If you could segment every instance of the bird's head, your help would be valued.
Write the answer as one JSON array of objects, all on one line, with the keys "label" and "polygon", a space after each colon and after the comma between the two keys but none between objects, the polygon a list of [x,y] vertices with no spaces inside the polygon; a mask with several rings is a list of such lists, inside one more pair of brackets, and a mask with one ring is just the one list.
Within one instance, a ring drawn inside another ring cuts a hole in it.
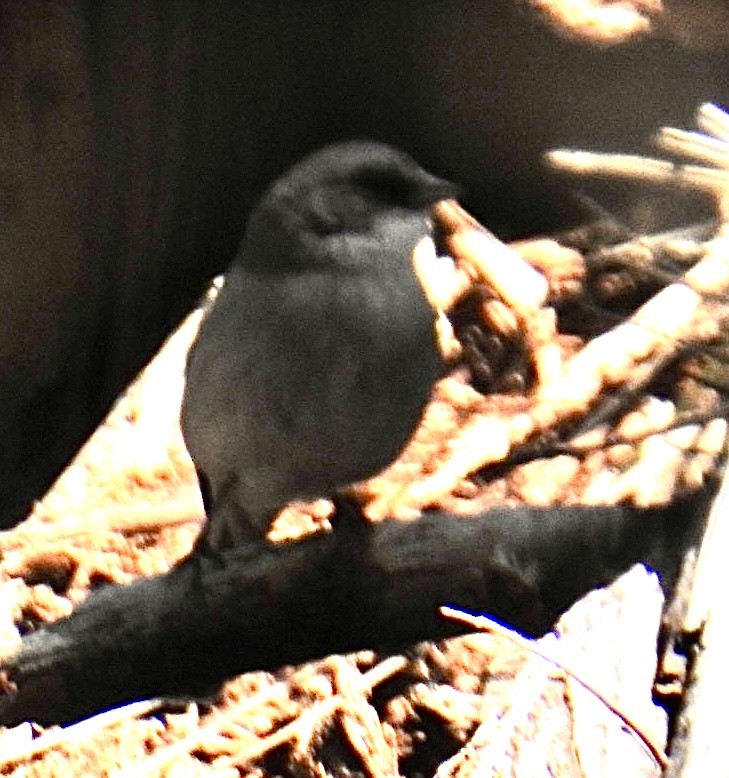
[{"label": "bird's head", "polygon": [[436,202],[456,196],[457,186],[426,171],[407,154],[386,144],[370,141],[352,141],[329,146],[305,158],[276,183],[269,192],[269,197],[285,202],[289,208],[294,207],[314,231],[323,233],[367,229],[371,221],[386,210],[423,211]]}]

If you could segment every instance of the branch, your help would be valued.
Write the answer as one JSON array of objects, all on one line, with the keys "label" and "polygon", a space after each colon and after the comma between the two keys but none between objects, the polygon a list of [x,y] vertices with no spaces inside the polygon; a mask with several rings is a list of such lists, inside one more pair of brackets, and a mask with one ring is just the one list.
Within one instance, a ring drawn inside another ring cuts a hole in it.
[{"label": "branch", "polygon": [[464,627],[444,620],[437,611],[445,602],[487,612],[529,634],[545,631],[575,599],[642,560],[658,571],[666,588],[672,584],[685,549],[696,539],[702,513],[696,500],[643,511],[626,508],[495,509],[467,519],[433,512],[412,523],[345,521],[332,533],[319,535],[295,543],[246,546],[211,559],[195,553],[166,575],[140,580],[128,586],[109,586],[92,594],[70,617],[43,627],[24,638],[20,651],[6,662],[3,670],[11,692],[0,699],[0,719],[4,725],[30,719],[47,722],[66,721],[121,702],[157,696],[209,696],[223,680],[245,671],[271,669],[331,654],[369,648],[392,652],[424,639],[438,639],[464,632]]}]

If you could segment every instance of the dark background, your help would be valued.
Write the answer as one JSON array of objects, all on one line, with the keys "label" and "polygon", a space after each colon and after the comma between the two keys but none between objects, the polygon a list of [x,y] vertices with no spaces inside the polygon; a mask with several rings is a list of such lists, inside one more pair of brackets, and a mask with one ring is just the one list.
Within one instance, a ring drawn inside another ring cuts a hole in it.
[{"label": "dark background", "polygon": [[0,311],[0,526],[21,519],[158,344],[234,252],[248,211],[264,184],[303,153],[336,138],[370,136],[404,147],[429,169],[463,183],[466,204],[503,237],[550,229],[580,219],[569,181],[547,174],[538,163],[541,151],[558,145],[626,151],[641,146],[659,124],[690,125],[697,104],[706,100],[729,102],[727,54],[685,50],[667,40],[644,41],[606,50],[560,40],[532,19],[516,1],[422,0],[352,2],[285,0],[139,0],[127,2],[9,0],[0,6]]}]

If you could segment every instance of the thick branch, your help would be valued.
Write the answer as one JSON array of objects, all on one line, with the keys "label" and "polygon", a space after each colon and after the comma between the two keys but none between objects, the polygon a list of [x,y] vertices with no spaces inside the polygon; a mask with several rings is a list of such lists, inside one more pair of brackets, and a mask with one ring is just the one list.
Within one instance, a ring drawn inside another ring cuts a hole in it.
[{"label": "thick branch", "polygon": [[44,627],[25,638],[21,649],[3,668],[18,690],[0,699],[0,719],[7,724],[27,719],[46,721],[70,720],[105,706],[146,696],[204,694],[224,679],[244,671],[270,669],[330,654],[364,648],[399,649],[423,639],[439,639],[463,630],[438,616],[438,607],[446,602],[487,612],[527,632],[542,632],[578,597],[639,561],[650,563],[670,586],[682,554],[697,532],[699,505],[685,503],[640,512],[623,508],[499,509],[466,519],[443,514],[427,514],[414,523],[346,521],[333,532],[294,543],[240,548],[213,559],[195,554],[166,575],[142,580],[128,586],[109,586],[91,595],[69,618]]}]

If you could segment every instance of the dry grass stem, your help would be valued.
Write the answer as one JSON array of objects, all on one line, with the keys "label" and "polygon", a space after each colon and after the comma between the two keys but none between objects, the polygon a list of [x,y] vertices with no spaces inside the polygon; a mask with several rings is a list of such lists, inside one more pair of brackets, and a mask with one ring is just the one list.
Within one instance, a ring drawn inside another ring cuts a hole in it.
[{"label": "dry grass stem", "polygon": [[729,185],[729,172],[693,165],[678,164],[665,160],[625,154],[609,154],[561,149],[550,152],[545,157],[548,164],[557,170],[576,175],[609,178],[621,177],[661,186],[673,186],[716,193],[726,190]]},{"label": "dry grass stem", "polygon": [[706,133],[722,141],[729,142],[729,115],[717,106],[710,103],[706,103],[701,105],[697,113],[697,126]]},{"label": "dry grass stem", "polygon": [[729,169],[729,144],[725,141],[714,138],[700,133],[687,131],[669,127],[661,128],[656,138],[656,145],[667,153],[690,157],[705,164],[712,165],[725,169]]}]

